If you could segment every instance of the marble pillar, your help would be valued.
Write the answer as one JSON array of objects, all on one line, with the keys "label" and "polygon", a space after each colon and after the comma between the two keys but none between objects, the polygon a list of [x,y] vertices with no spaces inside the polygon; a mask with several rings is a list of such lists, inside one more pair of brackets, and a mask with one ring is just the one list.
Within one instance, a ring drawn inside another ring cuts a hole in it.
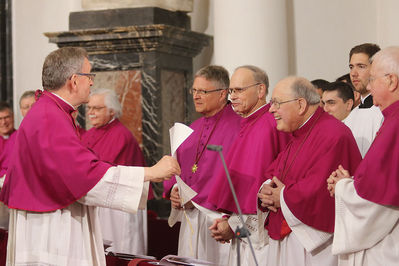
[{"label": "marble pillar", "polygon": [[192,82],[192,58],[211,42],[212,37],[190,30],[190,20],[186,13],[170,11],[158,8],[148,7],[146,8],[131,8],[74,12],[70,14],[69,31],[45,33],[51,43],[56,43],[59,47],[72,46],[84,47],[88,52],[92,66],[92,72],[97,74],[94,87],[113,88],[119,96],[123,107],[123,115],[120,120],[127,126],[142,145],[148,166],[152,165],[164,155],[170,153],[168,129],[176,122],[190,123],[194,117],[192,100],[188,92]]}]

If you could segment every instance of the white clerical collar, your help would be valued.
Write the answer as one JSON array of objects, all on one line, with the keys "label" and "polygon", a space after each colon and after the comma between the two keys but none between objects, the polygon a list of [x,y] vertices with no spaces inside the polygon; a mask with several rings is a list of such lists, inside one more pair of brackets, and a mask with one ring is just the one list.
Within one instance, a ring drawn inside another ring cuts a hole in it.
[{"label": "white clerical collar", "polygon": [[361,96],[361,103],[363,104],[365,99],[371,94],[369,92],[369,94],[365,96],[366,97]]},{"label": "white clerical collar", "polygon": [[315,113],[315,111],[302,125],[297,129],[299,129],[303,126],[312,118]]},{"label": "white clerical collar", "polygon": [[246,118],[250,117],[252,115],[265,106],[267,104],[265,104],[261,106],[254,111],[252,113],[245,117]]},{"label": "white clerical collar", "polygon": [[50,92],[50,93],[54,95],[69,105],[75,110],[77,109],[68,102],[60,96],[54,93]]},{"label": "white clerical collar", "polygon": [[112,123],[115,119],[115,117],[114,117],[106,124],[108,124]]}]

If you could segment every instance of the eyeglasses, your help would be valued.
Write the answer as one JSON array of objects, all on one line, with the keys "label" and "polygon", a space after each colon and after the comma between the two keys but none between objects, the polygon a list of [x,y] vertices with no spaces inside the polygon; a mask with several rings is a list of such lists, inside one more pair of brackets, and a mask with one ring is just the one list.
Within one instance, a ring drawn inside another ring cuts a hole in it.
[{"label": "eyeglasses", "polygon": [[85,76],[89,78],[89,80],[94,81],[94,79],[96,75],[97,74],[91,73],[75,73],[76,75]]},{"label": "eyeglasses", "polygon": [[8,116],[0,117],[0,121],[2,121],[5,120],[3,121],[10,120],[11,119],[11,115],[6,115]]},{"label": "eyeglasses", "polygon": [[228,88],[228,93],[230,94],[235,93],[240,94],[247,89],[254,86],[260,85],[262,83],[256,83],[245,87],[239,88],[240,87],[234,88]]},{"label": "eyeglasses", "polygon": [[273,99],[272,98],[270,102],[271,106],[274,106],[275,109],[278,110],[282,104],[298,100],[300,98],[296,98],[295,99],[279,102],[277,100]]},{"label": "eyeglasses", "polygon": [[199,89],[191,88],[189,91],[189,93],[193,95],[194,94],[205,95],[209,93],[218,91],[225,90],[224,88],[214,89],[216,90],[211,90]]},{"label": "eyeglasses", "polygon": [[106,106],[87,106],[86,109],[87,107],[87,111],[93,110],[94,111],[98,111],[104,108],[106,108]]},{"label": "eyeglasses", "polygon": [[380,77],[385,77],[391,75],[388,73],[386,74],[382,75],[384,76],[374,77],[370,76],[368,80],[369,83],[371,83],[375,81],[377,79],[382,78]]}]

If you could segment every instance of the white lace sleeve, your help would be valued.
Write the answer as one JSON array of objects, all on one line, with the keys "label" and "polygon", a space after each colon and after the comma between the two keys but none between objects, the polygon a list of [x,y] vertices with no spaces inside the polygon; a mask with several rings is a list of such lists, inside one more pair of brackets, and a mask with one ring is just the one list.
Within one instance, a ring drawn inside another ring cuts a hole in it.
[{"label": "white lace sleeve", "polygon": [[93,189],[88,192],[87,195],[78,200],[82,204],[92,206],[96,206],[116,209],[127,212],[135,213],[139,209],[144,209],[146,206],[146,201],[148,196],[149,182],[144,182],[144,167],[116,166],[108,169],[108,170],[100,181],[96,185]]},{"label": "white lace sleeve", "polygon": [[280,193],[280,203],[282,212],[287,223],[297,238],[306,250],[306,251],[311,252],[328,241],[332,237],[332,233],[323,232],[305,224],[296,217],[294,215],[291,211],[286,204],[284,200],[284,187]]}]

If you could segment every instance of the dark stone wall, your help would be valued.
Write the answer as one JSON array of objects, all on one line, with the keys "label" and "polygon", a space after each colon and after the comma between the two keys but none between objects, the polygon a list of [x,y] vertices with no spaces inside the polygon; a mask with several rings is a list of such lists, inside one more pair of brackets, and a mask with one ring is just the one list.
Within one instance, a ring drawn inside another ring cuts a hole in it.
[{"label": "dark stone wall", "polygon": [[11,6],[12,0],[2,0],[0,3],[0,86],[1,100],[6,101],[12,106],[13,102],[13,84],[12,61],[12,38],[11,25],[12,21],[11,16]]}]

